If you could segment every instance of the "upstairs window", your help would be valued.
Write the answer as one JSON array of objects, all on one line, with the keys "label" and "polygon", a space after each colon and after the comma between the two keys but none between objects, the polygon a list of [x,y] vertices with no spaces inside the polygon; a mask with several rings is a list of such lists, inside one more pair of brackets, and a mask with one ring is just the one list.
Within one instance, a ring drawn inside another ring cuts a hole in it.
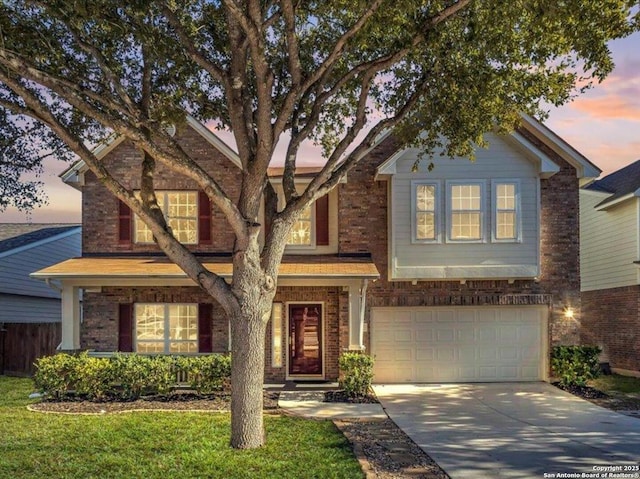
[{"label": "upstairs window", "polygon": [[438,240],[438,217],[437,213],[438,191],[438,187],[437,183],[419,183],[415,182],[413,186],[414,229],[413,234],[414,241],[419,242],[433,242]]},{"label": "upstairs window", "polygon": [[139,353],[161,353],[165,354],[174,353],[198,353],[198,304],[173,304],[137,303],[134,308],[135,350]]},{"label": "upstairs window", "polygon": [[[184,244],[198,244],[198,193],[194,191],[156,191],[157,200],[167,222],[177,240]],[[153,235],[150,229],[136,215],[134,222],[134,242],[143,244],[153,243]]]},{"label": "upstairs window", "polygon": [[448,185],[449,193],[449,218],[448,239],[454,241],[483,241],[483,183],[477,182],[469,183],[453,183]]},{"label": "upstairs window", "polygon": [[308,205],[301,213],[298,219],[294,225],[290,233],[287,241],[287,245],[296,247],[298,246],[305,247],[310,247],[314,245],[315,231],[314,211],[313,205]]},{"label": "upstairs window", "polygon": [[494,201],[493,221],[494,225],[493,236],[495,241],[516,241],[519,237],[519,201],[518,182],[497,182],[493,183]]}]

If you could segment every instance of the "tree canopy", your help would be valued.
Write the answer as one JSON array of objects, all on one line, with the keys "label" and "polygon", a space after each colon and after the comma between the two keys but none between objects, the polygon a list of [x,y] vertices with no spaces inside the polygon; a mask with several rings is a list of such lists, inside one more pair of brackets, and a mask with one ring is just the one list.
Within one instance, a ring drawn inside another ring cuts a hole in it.
[{"label": "tree canopy", "polygon": [[[558,105],[605,76],[614,68],[607,42],[638,30],[636,0],[334,0],[312,1],[284,0],[128,0],[3,0],[0,7],[0,169],[16,178],[21,170],[37,168],[45,154],[82,159],[110,191],[147,223],[162,251],[223,306],[235,324],[266,323],[287,234],[302,209],[327,192],[368,152],[381,133],[392,129],[399,144],[414,144],[428,153],[441,145],[449,155],[469,155],[487,130],[514,128],[522,112],[543,117],[545,104]],[[231,285],[204,268],[195,256],[176,241],[158,209],[152,177],[158,163],[194,180],[226,216],[237,240]],[[186,112],[203,122],[212,121],[233,131],[243,171],[240,198],[232,202],[218,182],[187,156],[165,127],[184,122]],[[121,184],[95,156],[91,147],[112,134],[123,135],[145,154],[140,166],[141,196]],[[294,179],[299,147],[305,139],[321,144],[326,163],[301,194],[295,190]],[[285,207],[279,211],[266,173],[279,141],[288,142],[283,181]],[[37,185],[2,179],[0,209],[11,200],[28,207],[37,200]],[[234,421],[234,446],[252,447],[261,443],[259,437]],[[264,194],[271,227],[264,245],[259,244],[259,212]],[[258,384],[236,360],[233,382]],[[256,408],[244,407],[238,395],[236,402],[245,420]],[[5,171],[7,159],[19,167]]]}]

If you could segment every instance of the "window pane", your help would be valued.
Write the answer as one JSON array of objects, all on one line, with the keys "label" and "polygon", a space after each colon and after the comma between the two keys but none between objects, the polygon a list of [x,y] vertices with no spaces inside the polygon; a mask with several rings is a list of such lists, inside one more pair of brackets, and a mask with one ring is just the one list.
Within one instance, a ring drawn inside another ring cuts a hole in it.
[{"label": "window pane", "polygon": [[164,337],[164,309],[163,305],[145,304],[135,304],[135,320],[136,340],[163,339]]},{"label": "window pane", "polygon": [[139,353],[164,353],[164,341],[160,342],[154,342],[140,341],[137,342],[136,351]]},{"label": "window pane", "polygon": [[274,303],[272,307],[272,314],[271,318],[272,324],[272,367],[279,368],[283,366],[283,349],[282,326],[282,303]]},{"label": "window pane", "polygon": [[[170,226],[176,239],[184,244],[196,244],[198,239],[197,228],[198,221],[197,212],[197,192],[169,192],[157,191],[156,193],[159,205],[161,208],[169,226]],[[134,241],[137,243],[153,243],[153,235],[146,225],[136,216],[135,219],[135,230]],[[139,197],[139,192],[134,193]]]},{"label": "window pane", "polygon": [[479,210],[481,206],[481,198],[480,194],[481,190],[480,185],[452,185],[451,190],[451,204],[453,210]]},{"label": "window pane", "polygon": [[197,243],[197,219],[182,219],[170,218],[168,223],[171,228],[173,233],[177,240],[184,244],[193,244]]},{"label": "window pane", "polygon": [[417,239],[435,239],[435,214],[427,212],[418,212],[416,220],[416,235]]},{"label": "window pane", "polygon": [[516,230],[515,223],[516,217],[515,212],[497,212],[496,239],[512,239],[516,237]]},{"label": "window pane", "polygon": [[451,228],[451,238],[464,240],[481,239],[480,229],[480,213],[456,213],[454,212],[451,219],[452,223]]},{"label": "window pane", "polygon": [[287,244],[294,245],[312,245],[312,214],[311,205],[310,205],[303,210],[298,220],[294,225],[288,239]]},{"label": "window pane", "polygon": [[171,193],[167,193],[168,205],[167,214],[169,218],[179,217],[186,218],[196,218],[197,214],[197,198],[195,192],[173,192]]},{"label": "window pane", "polygon": [[434,211],[435,207],[435,186],[431,185],[418,185],[416,191],[416,209],[419,211]]},{"label": "window pane", "polygon": [[197,328],[197,307],[194,305],[187,305],[182,304],[178,305],[169,305],[169,325],[170,329],[169,334],[169,339],[174,340],[192,340],[196,341],[198,337]]},{"label": "window pane", "polygon": [[511,210],[515,209],[515,184],[499,184],[497,187],[497,209],[507,209]]},{"label": "window pane", "polygon": [[197,346],[197,342],[193,341],[186,341],[182,342],[170,342],[169,353],[197,353],[198,351]]}]

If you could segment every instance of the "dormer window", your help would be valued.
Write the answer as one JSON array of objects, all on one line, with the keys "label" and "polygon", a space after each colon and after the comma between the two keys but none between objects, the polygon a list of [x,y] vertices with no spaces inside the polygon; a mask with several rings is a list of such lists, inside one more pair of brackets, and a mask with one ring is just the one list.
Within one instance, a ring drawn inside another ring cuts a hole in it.
[{"label": "dormer window", "polygon": [[[156,191],[157,200],[167,222],[177,240],[184,244],[198,244],[198,193],[194,191]],[[136,215],[134,219],[134,242],[140,244],[148,244],[153,243],[153,235],[150,229]]]}]

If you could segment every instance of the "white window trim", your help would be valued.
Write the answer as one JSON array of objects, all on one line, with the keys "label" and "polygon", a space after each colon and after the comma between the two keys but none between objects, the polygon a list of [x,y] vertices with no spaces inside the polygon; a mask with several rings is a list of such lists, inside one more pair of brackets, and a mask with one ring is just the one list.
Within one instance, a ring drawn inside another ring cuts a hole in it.
[{"label": "white window trim", "polygon": [[317,245],[316,244],[316,202],[314,201],[311,205],[310,236],[311,242],[307,245],[286,243],[285,247],[286,251],[297,250],[311,250],[316,249]]},{"label": "white window trim", "polygon": [[[445,185],[446,189],[446,217],[445,221],[446,227],[446,243],[453,243],[464,244],[475,243],[486,243],[488,238],[487,225],[487,203],[486,190],[487,180],[447,180]],[[481,237],[478,239],[451,239],[452,217],[452,196],[451,194],[452,186],[457,186],[459,185],[480,185],[481,202],[479,211],[480,215],[480,231]]]},{"label": "white window trim", "polygon": [[[195,235],[195,242],[186,242],[181,244],[191,245],[195,245],[199,244],[199,196],[197,190],[156,190],[156,196],[162,195],[165,196],[164,201],[165,208],[168,208],[168,201],[167,194],[179,193],[195,193],[196,209],[195,224],[196,228]],[[133,243],[144,245],[154,244],[154,242],[138,241],[136,240],[137,226],[140,220],[137,214],[133,214],[134,219],[133,226]],[[167,211],[163,211],[163,215],[167,219]]]},{"label": "white window trim", "polygon": [[[437,244],[442,242],[441,211],[441,182],[437,181],[411,180],[411,240],[412,244]],[[417,209],[416,205],[417,199],[417,187],[422,185],[433,186],[435,187],[434,207],[434,217],[435,239],[425,239],[417,238],[417,224],[416,220],[417,216]]]},{"label": "white window trim", "polygon": [[[491,241],[494,243],[522,243],[522,224],[521,193],[521,184],[519,179],[491,179],[492,200],[491,233]],[[497,239],[497,214],[498,210],[497,205],[497,199],[498,185],[502,184],[511,184],[515,185],[515,209],[516,219],[515,223],[516,233],[515,238]]]},{"label": "white window trim", "polygon": [[[162,353],[137,353],[140,354],[180,354],[184,355],[191,354],[195,354],[199,353],[199,327],[198,320],[199,310],[198,303],[165,303],[143,302],[134,303],[133,322],[133,337],[134,349],[137,351],[138,340],[137,335],[137,307],[145,305],[163,306],[164,310],[164,327],[165,335],[163,343],[164,347]],[[196,349],[197,349],[196,353],[170,353],[170,342],[191,342],[189,341],[171,340],[167,334],[170,329],[169,306],[195,306],[196,310]],[[153,341],[160,343],[159,339],[158,341]]]}]

